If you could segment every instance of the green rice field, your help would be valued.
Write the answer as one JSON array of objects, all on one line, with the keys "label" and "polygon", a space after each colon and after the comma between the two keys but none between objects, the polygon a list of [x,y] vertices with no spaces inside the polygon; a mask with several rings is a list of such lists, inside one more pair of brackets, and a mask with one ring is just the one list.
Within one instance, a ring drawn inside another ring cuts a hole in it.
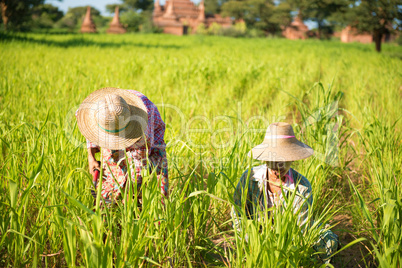
[{"label": "green rice field", "polygon": [[[268,39],[240,39],[208,36],[130,35],[69,35],[1,34],[0,41],[0,267],[320,267],[326,267],[312,247],[319,237],[321,228],[327,224],[339,237],[341,246],[328,267],[401,267],[402,261],[402,119],[402,47],[386,43],[381,54],[375,52],[374,45],[346,44],[335,41]],[[74,114],[79,105],[88,94],[103,87],[115,87],[138,90],[150,98],[158,107],[167,128],[165,136],[169,166],[170,195],[164,208],[160,202],[160,193],[154,173],[144,177],[147,185],[143,190],[143,207],[140,213],[134,199],[107,210],[101,209],[99,197],[95,204],[91,194],[92,178],[89,173],[85,140],[78,130]],[[298,139],[315,149],[315,156],[294,163],[292,167],[308,178],[313,188],[313,203],[309,216],[315,225],[303,230],[296,223],[297,216],[290,207],[274,211],[274,221],[242,221],[242,232],[235,232],[230,215],[234,191],[241,174],[250,167],[261,164],[246,155],[252,147],[262,142],[267,125],[279,121],[292,123]]]}]

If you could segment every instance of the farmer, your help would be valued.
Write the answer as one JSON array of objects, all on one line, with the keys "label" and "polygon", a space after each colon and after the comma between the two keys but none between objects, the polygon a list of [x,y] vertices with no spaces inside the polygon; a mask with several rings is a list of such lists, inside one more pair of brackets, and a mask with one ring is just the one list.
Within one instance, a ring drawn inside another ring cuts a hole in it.
[{"label": "farmer", "polygon": [[[248,170],[243,173],[237,186],[234,195],[234,201],[236,205],[244,207],[248,218],[255,218],[255,214],[258,210],[262,211],[285,203],[283,195],[288,193],[287,189],[292,190],[296,189],[297,193],[293,202],[293,210],[298,213],[298,222],[299,226],[304,226],[308,220],[308,210],[312,203],[312,190],[309,180],[291,168],[292,162],[298,160],[306,158],[313,154],[313,149],[296,139],[292,126],[286,123],[273,123],[268,128],[263,143],[253,148],[251,152],[254,159],[266,162],[265,164],[251,168],[250,176]],[[318,242],[314,247],[315,251],[324,252],[318,255],[325,261],[329,263],[329,256],[333,254],[338,248],[338,237],[330,230],[323,229]],[[241,214],[233,206],[232,214],[237,230],[240,230]],[[245,188],[248,175],[249,177],[247,199],[242,201],[242,192]]]},{"label": "farmer", "polygon": [[[113,202],[121,196],[121,192],[127,184],[128,172],[132,172],[130,176],[140,190],[142,182],[142,172],[156,170],[157,176],[163,197],[168,197],[168,173],[164,137],[165,125],[156,106],[143,94],[134,90],[126,90],[115,88],[102,88],[90,94],[83,102],[76,113],[79,130],[87,140],[88,160],[90,173],[94,175],[100,168],[99,162],[95,158],[95,153],[102,149],[103,165],[103,178],[101,194],[107,203]],[[125,153],[127,154],[127,164]]]}]

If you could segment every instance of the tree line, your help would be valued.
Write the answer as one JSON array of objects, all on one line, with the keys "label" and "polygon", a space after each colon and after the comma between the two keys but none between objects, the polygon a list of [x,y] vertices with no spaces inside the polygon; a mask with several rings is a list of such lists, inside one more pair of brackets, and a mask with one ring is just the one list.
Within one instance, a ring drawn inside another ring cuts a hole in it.
[{"label": "tree line", "polygon": [[[54,6],[50,4],[45,4],[45,0],[0,0],[1,15],[0,20],[0,30],[7,31],[46,31],[53,30],[56,32],[78,32],[86,12],[87,6],[80,6],[71,8],[65,13]],[[116,6],[120,6],[120,20],[127,30],[132,32],[143,31],[147,32],[156,30],[152,23],[152,14],[153,2],[149,0],[125,0],[120,4]],[[98,29],[107,28],[111,20],[111,17],[102,16],[100,11],[91,6],[91,16]],[[116,4],[106,5],[106,9],[111,13],[114,13]]]},{"label": "tree line", "polygon": [[[402,20],[402,0],[204,0],[206,15],[218,14],[231,17],[236,20],[244,21],[248,29],[255,29],[267,35],[280,35],[284,27],[289,26],[296,14],[303,20],[313,21],[316,25],[316,36],[321,39],[329,37],[335,30],[339,30],[348,25],[359,31],[372,34],[377,51],[381,51],[381,41],[384,35],[400,31]],[[38,29],[64,29],[70,31],[75,31],[79,28],[87,7],[80,7],[70,8],[65,14],[56,7],[50,4],[45,4],[43,0],[0,0],[1,14],[1,22],[3,30],[26,31]],[[157,31],[152,22],[153,0],[121,0],[120,7],[121,14],[120,19],[129,31]],[[91,11],[92,17],[98,28],[107,27],[111,19],[101,16],[100,11],[92,7]],[[116,4],[105,6],[113,14]]]}]

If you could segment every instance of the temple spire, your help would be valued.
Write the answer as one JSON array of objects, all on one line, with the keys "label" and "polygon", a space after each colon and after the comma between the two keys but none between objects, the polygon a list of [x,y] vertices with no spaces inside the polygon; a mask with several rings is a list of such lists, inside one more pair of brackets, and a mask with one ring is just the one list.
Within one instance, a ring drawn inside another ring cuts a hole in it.
[{"label": "temple spire", "polygon": [[202,0],[199,5],[198,7],[199,13],[198,17],[198,21],[202,22],[205,21],[205,11],[204,0]]},{"label": "temple spire", "polygon": [[107,29],[107,33],[126,33],[126,29],[124,29],[124,28],[120,21],[119,16],[119,8],[117,5],[115,8],[115,14],[108,30]]},{"label": "temple spire", "polygon": [[175,0],[168,0],[167,2],[167,6],[165,14],[162,16],[165,18],[175,18],[175,16],[173,12],[173,1]]},{"label": "temple spire", "polygon": [[84,20],[81,26],[81,32],[84,33],[96,33],[96,26],[93,21],[91,17],[91,7],[89,6],[87,6],[87,9],[86,14],[84,18]]},{"label": "temple spire", "polygon": [[157,16],[155,17],[161,16],[163,12],[162,13],[162,8],[161,8],[159,0],[156,0],[154,3],[154,5],[153,16]]}]

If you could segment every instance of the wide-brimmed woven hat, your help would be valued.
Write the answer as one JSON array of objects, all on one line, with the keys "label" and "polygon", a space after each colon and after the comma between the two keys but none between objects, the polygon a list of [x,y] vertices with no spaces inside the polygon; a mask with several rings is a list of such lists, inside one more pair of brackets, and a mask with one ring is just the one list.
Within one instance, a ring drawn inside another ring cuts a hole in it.
[{"label": "wide-brimmed woven hat", "polygon": [[307,145],[296,139],[293,129],[291,125],[287,123],[280,122],[271,124],[267,129],[265,137],[263,143],[253,148],[251,152],[254,159],[263,161],[276,162],[281,162],[294,161],[306,158],[312,155],[314,151]]},{"label": "wide-brimmed woven hat", "polygon": [[85,138],[91,142],[103,148],[117,150],[121,150],[131,146],[144,136],[148,121],[148,116],[146,107],[142,100],[134,94],[122,89],[109,87],[97,90],[90,94],[83,102],[80,106],[76,114],[79,129]]}]

